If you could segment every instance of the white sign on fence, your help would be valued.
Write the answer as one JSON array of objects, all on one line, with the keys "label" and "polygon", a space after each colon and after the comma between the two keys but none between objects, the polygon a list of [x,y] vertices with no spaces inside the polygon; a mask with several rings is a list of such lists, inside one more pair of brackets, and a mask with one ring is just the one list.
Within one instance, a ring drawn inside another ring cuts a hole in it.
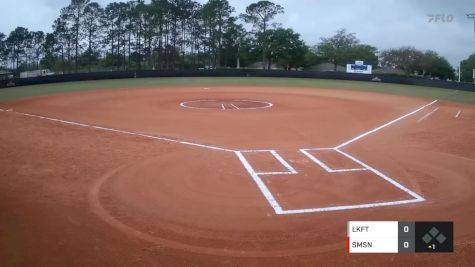
[{"label": "white sign on fence", "polygon": [[364,65],[364,62],[362,61],[355,61],[355,64],[347,64],[347,73],[355,73],[368,74],[372,74],[372,65]]}]

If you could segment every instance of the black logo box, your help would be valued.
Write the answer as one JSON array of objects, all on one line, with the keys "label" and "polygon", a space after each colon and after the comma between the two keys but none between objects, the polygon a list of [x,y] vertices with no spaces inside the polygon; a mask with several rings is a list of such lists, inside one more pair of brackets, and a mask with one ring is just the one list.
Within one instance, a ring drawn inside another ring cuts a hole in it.
[{"label": "black logo box", "polygon": [[425,252],[429,253],[442,252],[453,252],[454,248],[453,243],[453,222],[439,222],[415,222],[415,252]]}]

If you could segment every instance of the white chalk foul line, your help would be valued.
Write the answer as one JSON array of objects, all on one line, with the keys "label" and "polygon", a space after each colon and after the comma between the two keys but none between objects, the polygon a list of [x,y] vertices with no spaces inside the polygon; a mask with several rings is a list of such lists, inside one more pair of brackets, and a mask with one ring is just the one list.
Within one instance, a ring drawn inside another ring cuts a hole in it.
[{"label": "white chalk foul line", "polygon": [[417,121],[419,123],[427,118],[438,110],[439,109],[438,107],[436,108],[422,117]]},{"label": "white chalk foul line", "polygon": [[391,125],[404,119],[405,118],[410,116],[434,104],[438,102],[438,100],[435,100],[430,103],[423,106],[411,112],[391,121],[380,126],[374,129],[359,135],[335,147],[337,149],[343,148],[344,147],[365,137],[380,130],[385,128]]},{"label": "white chalk foul line", "polygon": [[456,113],[455,118],[458,118],[460,115],[462,111],[463,110],[458,110],[457,115]]},{"label": "white chalk foul line", "polygon": [[113,132],[128,135],[143,137],[149,139],[159,140],[169,142],[192,146],[205,148],[213,150],[223,151],[230,152],[235,152],[234,150],[213,146],[195,143],[187,141],[174,139],[163,137],[146,134],[117,129],[88,124],[59,119],[37,115],[27,113],[17,112],[13,112],[17,114],[41,119],[66,124],[82,127],[95,129],[104,131],[109,132]]}]

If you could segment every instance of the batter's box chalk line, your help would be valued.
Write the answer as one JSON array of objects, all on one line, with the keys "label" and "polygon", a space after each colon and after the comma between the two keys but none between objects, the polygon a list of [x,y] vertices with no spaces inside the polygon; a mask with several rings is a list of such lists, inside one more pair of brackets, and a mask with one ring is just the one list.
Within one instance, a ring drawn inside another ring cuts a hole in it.
[{"label": "batter's box chalk line", "polygon": [[[334,148],[316,148],[312,149],[300,149],[299,151],[309,158],[312,161],[317,164],[321,167],[326,171],[330,173],[352,172],[358,171],[362,171],[369,170],[357,162],[351,159],[349,159],[362,167],[360,168],[346,168],[336,169],[332,168],[309,152],[310,151],[333,151],[337,153],[342,154],[340,151]],[[349,157],[344,156],[347,158]]]},{"label": "batter's box chalk line", "polygon": [[[313,149],[299,149],[302,153],[329,173],[341,172],[364,171],[370,172],[383,179],[399,189],[409,194],[413,198],[405,200],[382,202],[377,202],[353,205],[333,206],[299,209],[284,210],[265,183],[261,177],[263,176],[286,175],[295,175],[299,172],[294,168],[274,150],[235,151],[235,153],[266,199],[274,210],[276,214],[291,214],[312,213],[334,211],[356,209],[370,208],[386,206],[390,206],[414,203],[426,200],[421,196],[407,188],[381,172],[345,152],[335,148],[315,148]],[[340,154],[361,166],[361,168],[351,169],[332,169],[309,153],[307,152],[315,150],[332,150]],[[270,153],[289,171],[279,172],[257,172],[244,155],[248,153]]]},{"label": "batter's box chalk line", "polygon": [[[210,150],[234,153],[238,158],[263,195],[274,210],[276,214],[282,215],[289,214],[298,214],[357,209],[369,208],[400,205],[421,202],[425,200],[424,198],[378,170],[342,150],[345,147],[369,135],[373,134],[406,118],[438,102],[438,100],[435,100],[411,112],[355,137],[339,145],[332,148],[310,148],[298,150],[329,173],[341,172],[364,171],[371,172],[392,185],[405,192],[412,197],[411,199],[395,201],[371,203],[352,205],[322,207],[303,209],[284,210],[280,205],[261,178],[261,176],[290,175],[294,175],[299,174],[297,170],[279,154],[274,150],[235,150],[222,147],[197,143],[189,141],[125,130],[112,128],[65,120],[33,114],[14,111],[11,109],[1,111],[7,111],[15,114],[57,123],[65,124],[77,127],[82,127],[107,132],[112,132],[117,134],[141,137],[143,138],[197,147]],[[308,151],[317,151],[320,150],[334,150],[355,163],[362,168],[344,169],[333,169],[313,155]],[[269,153],[288,171],[262,172],[256,171],[245,157],[246,153]],[[273,106],[270,102],[268,106]]]}]

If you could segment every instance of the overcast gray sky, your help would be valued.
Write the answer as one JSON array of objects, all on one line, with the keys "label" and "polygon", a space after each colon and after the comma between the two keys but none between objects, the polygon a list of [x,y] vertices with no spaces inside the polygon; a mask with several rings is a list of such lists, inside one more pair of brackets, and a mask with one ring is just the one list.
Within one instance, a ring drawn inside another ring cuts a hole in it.
[{"label": "overcast gray sky", "polygon": [[[279,4],[285,8],[285,14],[279,16],[277,20],[284,27],[292,28],[301,34],[303,39],[310,45],[317,44],[320,38],[330,36],[341,28],[345,28],[356,35],[362,42],[375,46],[380,50],[408,45],[424,50],[433,50],[446,57],[456,67],[458,62],[475,52],[475,38],[473,20],[466,19],[466,13],[475,13],[475,0],[469,0],[274,0],[273,2]],[[22,26],[32,30],[42,30],[46,32],[51,32],[51,26],[54,19],[58,17],[60,9],[68,4],[71,0],[0,0],[0,32],[7,34],[17,26]],[[229,0],[230,4],[235,7],[237,13],[244,12],[246,6],[258,0]],[[429,14],[439,14],[454,17],[452,22],[429,22]],[[104,6],[115,0],[96,0]],[[207,0],[199,0],[202,4]]]}]

